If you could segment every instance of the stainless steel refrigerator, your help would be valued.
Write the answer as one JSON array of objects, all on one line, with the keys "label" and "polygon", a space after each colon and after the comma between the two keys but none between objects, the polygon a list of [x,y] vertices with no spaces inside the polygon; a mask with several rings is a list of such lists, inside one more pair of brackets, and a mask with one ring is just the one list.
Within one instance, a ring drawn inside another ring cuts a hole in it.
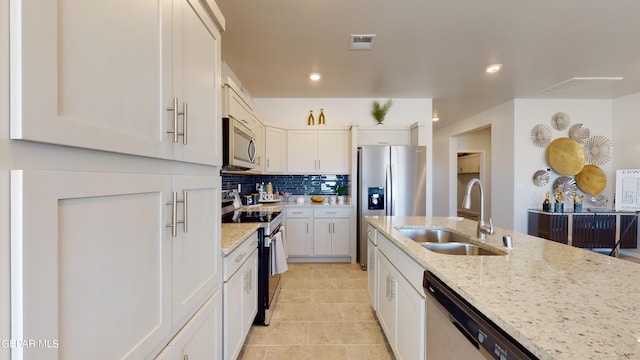
[{"label": "stainless steel refrigerator", "polygon": [[396,146],[374,145],[359,147],[357,154],[358,171],[357,180],[357,220],[358,260],[363,270],[367,268],[368,255],[367,242],[367,223],[363,216],[375,215],[382,216],[426,216],[426,146]]}]

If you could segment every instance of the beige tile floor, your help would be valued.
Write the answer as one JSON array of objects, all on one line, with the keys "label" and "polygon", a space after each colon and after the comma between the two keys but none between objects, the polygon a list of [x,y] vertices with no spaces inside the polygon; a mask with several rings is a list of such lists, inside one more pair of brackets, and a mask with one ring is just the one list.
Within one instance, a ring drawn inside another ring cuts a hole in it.
[{"label": "beige tile floor", "polygon": [[319,360],[323,359],[340,360],[395,360],[370,305],[367,295],[367,273],[360,270],[358,264],[289,264],[289,270],[282,275],[281,288],[270,326],[252,326],[239,359],[244,360],[294,360]]}]

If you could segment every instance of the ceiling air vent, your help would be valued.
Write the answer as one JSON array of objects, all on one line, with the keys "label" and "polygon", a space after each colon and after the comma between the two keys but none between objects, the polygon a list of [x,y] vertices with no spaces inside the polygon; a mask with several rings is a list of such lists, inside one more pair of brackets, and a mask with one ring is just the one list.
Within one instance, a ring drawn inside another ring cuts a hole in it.
[{"label": "ceiling air vent", "polygon": [[604,98],[608,98],[612,96],[614,83],[623,79],[623,77],[575,77],[556,84],[541,91],[537,94],[548,97],[555,97],[578,98],[584,97],[589,98],[596,98],[600,97]]},{"label": "ceiling air vent", "polygon": [[374,34],[357,34],[355,35],[351,34],[350,49],[355,50],[367,50],[372,49],[372,44],[374,39],[376,35]]}]

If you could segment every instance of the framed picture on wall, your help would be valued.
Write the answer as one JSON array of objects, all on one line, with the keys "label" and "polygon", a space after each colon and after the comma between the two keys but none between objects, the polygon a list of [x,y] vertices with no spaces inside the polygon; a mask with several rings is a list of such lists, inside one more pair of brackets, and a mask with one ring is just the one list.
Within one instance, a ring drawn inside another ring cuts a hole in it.
[{"label": "framed picture on wall", "polygon": [[615,201],[615,211],[640,211],[640,169],[623,169],[616,171],[616,188],[615,192],[616,196]]}]

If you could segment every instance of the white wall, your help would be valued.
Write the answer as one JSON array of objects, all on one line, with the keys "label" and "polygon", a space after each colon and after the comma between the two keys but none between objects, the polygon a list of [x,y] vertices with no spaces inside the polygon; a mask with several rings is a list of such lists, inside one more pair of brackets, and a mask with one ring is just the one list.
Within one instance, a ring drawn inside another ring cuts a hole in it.
[{"label": "white wall", "polygon": [[[344,127],[351,125],[369,125],[373,126],[377,123],[371,115],[372,101],[377,100],[384,103],[387,99],[351,98],[254,98],[254,106],[261,119],[266,122],[285,126],[286,128],[307,129],[307,119],[311,109],[317,122],[320,109],[324,109],[327,128]],[[393,99],[393,103],[383,123],[388,126],[408,126],[418,121],[431,121],[432,113],[432,99],[409,99]],[[314,128],[320,128],[317,124]]]},{"label": "white wall", "polygon": [[640,93],[630,95],[616,99],[613,103],[613,125],[612,127],[614,148],[613,155],[613,169],[640,169]]},{"label": "white wall", "polygon": [[[546,149],[535,146],[530,139],[531,129],[537,124],[546,124],[551,126],[551,117],[557,112],[561,111],[567,113],[570,117],[570,126],[577,123],[584,123],[590,130],[590,135],[601,135],[612,139],[612,100],[561,100],[539,99],[516,99],[515,104],[515,145],[514,149],[515,157],[514,179],[515,201],[514,205],[515,217],[515,231],[526,232],[527,228],[527,208],[541,208],[547,191],[552,191],[552,184],[561,175],[551,170],[549,184],[544,187],[538,187],[533,184],[532,177],[536,170],[549,168],[546,159]],[[615,185],[615,173],[612,162],[600,166],[607,176],[607,186],[602,194],[609,198],[609,207],[613,207],[613,197]],[[552,140],[561,137],[568,137],[568,129],[560,131],[552,130]],[[591,207],[587,200],[591,195],[585,195],[585,208]],[[568,207],[572,209],[572,205],[564,205]],[[585,194],[579,190],[578,193]]]}]

